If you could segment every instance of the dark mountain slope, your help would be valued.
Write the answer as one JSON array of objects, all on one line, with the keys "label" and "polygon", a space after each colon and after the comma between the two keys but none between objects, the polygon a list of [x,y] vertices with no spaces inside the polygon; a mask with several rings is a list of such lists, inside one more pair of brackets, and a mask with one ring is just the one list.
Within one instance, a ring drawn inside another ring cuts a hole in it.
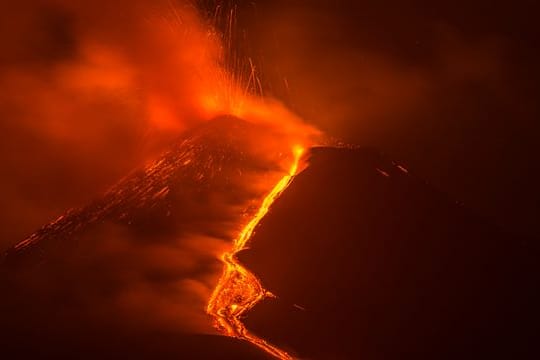
[{"label": "dark mountain slope", "polygon": [[261,223],[252,240],[250,249],[240,254],[240,258],[278,298],[258,305],[246,320],[249,329],[279,345],[296,350],[301,357],[321,359],[379,359],[538,358],[538,262],[537,245],[497,229],[409,174],[406,170],[372,151],[357,149],[315,148],[312,152],[310,166],[298,176]]}]

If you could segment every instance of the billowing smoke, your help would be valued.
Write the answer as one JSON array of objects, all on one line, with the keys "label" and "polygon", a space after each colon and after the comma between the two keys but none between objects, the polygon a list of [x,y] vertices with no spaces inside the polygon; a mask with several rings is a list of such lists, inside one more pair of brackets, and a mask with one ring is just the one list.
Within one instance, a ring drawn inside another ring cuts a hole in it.
[{"label": "billowing smoke", "polygon": [[222,93],[219,88],[225,80],[220,72],[221,49],[216,34],[198,16],[195,8],[187,3],[128,1],[79,2],[48,0],[35,0],[2,5],[1,17],[2,37],[0,96],[1,131],[4,135],[1,150],[4,175],[0,185],[3,201],[0,216],[2,222],[1,247],[5,247],[19,240],[41,224],[72,206],[80,205],[108,186],[155,152],[186,128],[212,117],[218,109],[203,105]]},{"label": "billowing smoke", "polygon": [[[0,195],[3,200],[0,209],[0,251],[8,248],[71,208],[77,208],[93,200],[133,169],[148,164],[185,132],[223,114],[233,114],[254,123],[266,124],[261,137],[255,132],[230,154],[212,148],[212,142],[200,144],[195,149],[209,148],[209,155],[185,159],[185,166],[201,166],[192,188],[180,186],[181,199],[176,199],[185,213],[176,214],[184,221],[163,224],[150,216],[147,224],[133,230],[122,214],[100,216],[97,226],[59,246],[69,248],[49,257],[42,270],[19,273],[18,288],[29,295],[13,300],[25,309],[41,309],[39,316],[30,311],[20,320],[15,314],[12,323],[38,331],[48,328],[34,322],[48,323],[49,311],[57,312],[55,324],[67,329],[80,324],[147,330],[209,332],[212,321],[205,316],[204,307],[221,270],[219,259],[257,201],[280,175],[280,168],[296,141],[303,143],[316,132],[276,101],[249,96],[247,87],[226,71],[222,37],[200,13],[191,1],[94,1],[85,3],[59,0],[35,0],[30,2],[2,5],[0,34],[3,46],[0,73],[1,158],[4,175],[0,181]],[[251,172],[242,167],[231,169],[220,163],[223,159],[248,154],[258,162]],[[89,211],[83,208],[59,221],[86,224]],[[229,171],[223,178],[224,184],[213,188],[206,182],[210,173]],[[173,190],[162,188],[148,196],[157,199]],[[212,139],[219,143],[227,135],[226,127]],[[158,218],[168,218],[168,210],[161,209]]]}]

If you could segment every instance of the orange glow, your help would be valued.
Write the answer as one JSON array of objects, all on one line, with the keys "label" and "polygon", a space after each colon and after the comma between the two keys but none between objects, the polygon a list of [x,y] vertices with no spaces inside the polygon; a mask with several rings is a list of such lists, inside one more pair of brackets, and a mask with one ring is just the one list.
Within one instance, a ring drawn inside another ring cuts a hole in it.
[{"label": "orange glow", "polygon": [[[117,291],[127,318],[140,319],[133,309],[154,306],[160,314],[181,313],[181,316],[159,316],[159,326],[197,333],[211,331],[211,322],[203,309],[216,318],[216,322],[225,334],[247,340],[283,359],[287,355],[248,332],[240,321],[240,316],[269,294],[255,276],[237,262],[235,255],[245,247],[258,223],[298,170],[298,162],[304,147],[311,145],[320,134],[278,100],[263,96],[263,89],[252,61],[230,53],[235,12],[230,12],[229,30],[222,34],[191,2],[162,0],[151,1],[85,2],[55,0],[51,6],[66,23],[66,40],[44,44],[43,65],[33,61],[13,61],[0,69],[0,95],[6,128],[12,135],[4,138],[3,165],[10,176],[2,179],[0,189],[3,200],[11,205],[5,215],[16,240],[24,237],[38,225],[56,215],[60,209],[75,207],[90,201],[132,169],[144,168],[146,178],[163,176],[159,181],[168,182],[170,173],[188,165],[193,171],[193,184],[204,183],[210,175],[223,180],[240,194],[229,204],[220,190],[213,188],[207,206],[228,220],[214,224],[220,237],[201,244],[198,231],[166,240],[175,243],[168,256],[181,252],[176,260],[179,292],[165,296],[150,284],[141,287],[137,279],[127,278],[126,291]],[[225,131],[223,142],[203,132],[200,138],[212,138],[191,152],[199,155],[178,159],[174,166],[152,161],[163,151],[183,145],[176,142],[183,134],[197,133],[200,124],[234,116],[249,125]],[[34,44],[36,40],[57,36],[37,33],[41,26],[15,31],[13,44]],[[198,260],[203,266],[221,256],[225,266],[222,274],[212,266],[206,274],[182,270]],[[244,223],[243,212],[254,199],[260,208],[231,245],[231,226],[236,232]],[[41,24],[40,6],[24,15],[13,24]],[[170,188],[158,188],[150,200],[176,201],[177,197]],[[138,272],[163,261],[163,256],[138,263]],[[37,241],[38,237],[29,237],[14,248],[21,250]],[[126,243],[125,248],[139,254],[139,245]],[[222,279],[214,291],[213,281],[221,275]],[[45,11],[44,23],[49,24],[49,13]],[[67,221],[61,217],[51,226]],[[149,245],[153,249],[162,244]],[[220,145],[235,144],[229,148]]]},{"label": "orange glow", "polygon": [[239,251],[244,250],[256,227],[268,212],[273,203],[289,186],[298,170],[300,159],[304,151],[303,147],[296,145],[293,149],[294,159],[287,175],[283,176],[266,196],[255,214],[242,230],[233,243],[232,249],[223,254],[221,258],[224,264],[224,270],[207,305],[207,313],[214,317],[216,327],[226,335],[248,341],[279,359],[293,359],[288,353],[249,332],[241,321],[241,317],[260,301],[272,294],[265,290],[258,278],[239,263],[235,256]]}]

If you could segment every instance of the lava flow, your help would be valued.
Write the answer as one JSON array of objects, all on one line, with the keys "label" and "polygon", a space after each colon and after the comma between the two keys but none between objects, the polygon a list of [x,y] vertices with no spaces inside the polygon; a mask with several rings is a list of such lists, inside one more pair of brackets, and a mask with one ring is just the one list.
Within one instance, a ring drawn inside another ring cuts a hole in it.
[{"label": "lava flow", "polygon": [[274,296],[264,288],[257,277],[239,263],[235,255],[245,248],[253,233],[255,228],[267,213],[274,202],[290,184],[298,170],[299,162],[304,150],[301,146],[293,148],[294,159],[288,173],[278,182],[264,199],[260,207],[235,240],[231,250],[223,254],[221,258],[224,264],[224,270],[210,299],[207,306],[207,313],[215,318],[216,327],[226,335],[248,341],[279,359],[293,359],[288,353],[249,332],[241,321],[241,317],[257,303],[266,297]]}]

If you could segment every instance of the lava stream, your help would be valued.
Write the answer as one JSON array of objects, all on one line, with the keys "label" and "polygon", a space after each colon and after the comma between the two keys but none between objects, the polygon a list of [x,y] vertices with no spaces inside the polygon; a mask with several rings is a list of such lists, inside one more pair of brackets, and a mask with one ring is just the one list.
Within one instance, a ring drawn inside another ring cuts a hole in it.
[{"label": "lava stream", "polygon": [[264,289],[257,277],[239,263],[235,256],[239,251],[244,250],[255,228],[261,220],[268,212],[271,206],[290,184],[298,169],[300,158],[304,150],[301,146],[293,148],[294,160],[288,173],[278,182],[264,199],[261,205],[253,217],[242,230],[234,242],[231,250],[223,254],[221,258],[224,264],[224,270],[206,308],[207,313],[215,318],[216,327],[226,335],[248,341],[279,359],[293,359],[288,353],[249,332],[241,321],[241,317],[257,303],[266,297],[273,295]]}]

